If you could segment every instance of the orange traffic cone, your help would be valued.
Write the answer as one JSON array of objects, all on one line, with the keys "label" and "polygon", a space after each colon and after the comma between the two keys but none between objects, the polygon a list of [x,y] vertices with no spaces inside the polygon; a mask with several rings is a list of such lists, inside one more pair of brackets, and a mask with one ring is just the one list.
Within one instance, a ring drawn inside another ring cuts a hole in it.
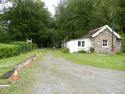
[{"label": "orange traffic cone", "polygon": [[18,74],[17,70],[15,70],[13,75],[12,76],[12,80],[15,81],[19,80]]}]

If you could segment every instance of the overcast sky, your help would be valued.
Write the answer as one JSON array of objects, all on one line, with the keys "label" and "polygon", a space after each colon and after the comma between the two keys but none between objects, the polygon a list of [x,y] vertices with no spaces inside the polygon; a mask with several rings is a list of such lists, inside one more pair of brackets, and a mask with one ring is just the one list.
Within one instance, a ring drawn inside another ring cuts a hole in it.
[{"label": "overcast sky", "polygon": [[55,13],[55,8],[53,7],[55,7],[59,4],[57,3],[61,0],[43,0],[45,3],[46,7],[48,7],[48,9],[52,14],[53,16]]}]

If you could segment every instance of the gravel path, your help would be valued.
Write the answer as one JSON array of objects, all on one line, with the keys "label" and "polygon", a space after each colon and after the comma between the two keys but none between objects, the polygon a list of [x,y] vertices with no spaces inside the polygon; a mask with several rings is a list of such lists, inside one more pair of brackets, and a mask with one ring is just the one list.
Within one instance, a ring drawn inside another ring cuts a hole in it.
[{"label": "gravel path", "polygon": [[42,62],[39,63],[39,69],[36,74],[37,76],[37,81],[34,83],[32,91],[32,94],[125,94],[125,72],[98,68],[82,65],[72,63],[64,59],[54,58],[54,57],[50,55],[46,55],[45,57],[44,55]]}]

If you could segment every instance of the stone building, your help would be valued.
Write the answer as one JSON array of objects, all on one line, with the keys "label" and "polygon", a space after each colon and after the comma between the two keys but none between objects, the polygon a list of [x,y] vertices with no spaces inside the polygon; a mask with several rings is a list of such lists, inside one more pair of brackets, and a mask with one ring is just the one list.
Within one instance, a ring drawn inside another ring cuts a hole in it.
[{"label": "stone building", "polygon": [[83,38],[77,39],[72,40],[65,43],[65,47],[69,49],[70,51],[70,53],[78,52],[80,50],[90,51],[90,48],[94,48],[95,52],[98,53],[113,53],[111,52],[115,53],[120,51],[121,49],[121,36],[110,28],[108,25],[104,25],[106,26],[103,26],[99,28],[95,29],[91,31],[85,36]]}]

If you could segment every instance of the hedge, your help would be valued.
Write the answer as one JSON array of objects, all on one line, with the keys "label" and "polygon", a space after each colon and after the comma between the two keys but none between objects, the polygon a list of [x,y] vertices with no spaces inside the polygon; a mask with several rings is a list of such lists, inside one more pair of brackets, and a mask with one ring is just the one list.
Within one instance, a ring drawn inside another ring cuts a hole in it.
[{"label": "hedge", "polygon": [[27,52],[32,50],[33,49],[37,48],[36,44],[32,43],[32,46],[31,44],[27,44],[27,42],[12,42],[9,44],[17,45],[21,46],[23,52]]},{"label": "hedge", "polygon": [[18,55],[21,48],[19,45],[5,45],[4,43],[4,47],[2,44],[2,48],[0,43],[0,45],[0,58],[10,57],[13,56]]},{"label": "hedge", "polygon": [[[25,53],[31,51],[31,45],[29,44],[28,46],[26,42],[13,42],[9,44],[0,44],[0,58],[4,58],[9,57],[16,56],[22,53]],[[34,43],[32,48],[33,50],[36,46]]]}]

